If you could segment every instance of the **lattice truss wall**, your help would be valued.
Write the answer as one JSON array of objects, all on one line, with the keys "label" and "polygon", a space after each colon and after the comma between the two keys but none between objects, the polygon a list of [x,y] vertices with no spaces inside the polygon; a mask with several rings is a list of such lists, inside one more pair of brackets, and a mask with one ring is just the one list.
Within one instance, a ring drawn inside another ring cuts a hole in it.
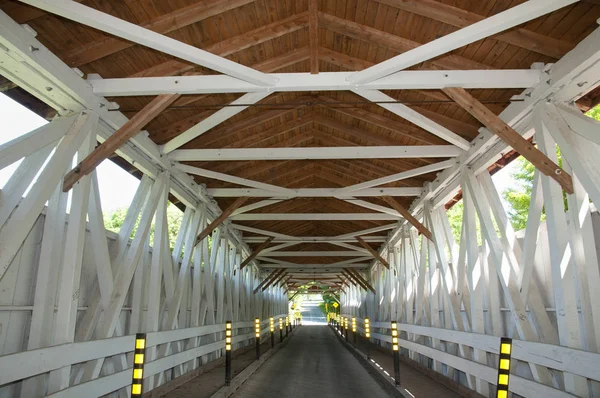
[{"label": "lattice truss wall", "polygon": [[[530,70],[409,71],[405,69],[570,4],[575,0],[529,1],[491,21],[484,20],[359,72],[296,75],[263,73],[69,1],[22,0],[59,15],[222,73],[218,76],[182,76],[175,78],[84,80],[35,38],[35,32],[0,12],[0,67],[3,75],[56,110],[59,115],[51,123],[0,147],[0,169],[24,159],[0,195],[0,337],[3,344],[0,360],[0,396],[98,396],[111,393],[126,396],[131,378],[133,332],[148,331],[147,389],[151,389],[217,358],[224,346],[224,320],[234,320],[234,343],[243,347],[253,336],[253,317],[263,318],[263,334],[268,332],[268,316],[282,316],[289,311],[280,269],[265,278],[257,261],[239,269],[252,254],[236,228],[226,221],[198,243],[197,236],[216,220],[226,218],[205,189],[194,182],[181,162],[221,154],[199,149],[177,149],[245,108],[233,106],[219,111],[160,147],[138,130],[129,128],[116,153],[144,174],[119,235],[105,233],[95,171],[83,176],[68,193],[63,192],[65,172],[95,150],[96,140],[102,143],[134,125],[103,96],[159,95],[151,104],[155,115],[183,94],[244,92],[236,104],[254,104],[273,92],[350,90],[374,103],[389,100],[380,90],[441,89],[470,113],[479,105],[461,93],[463,88],[527,88],[499,116],[477,113],[485,127],[471,143],[401,104],[380,105],[452,145],[394,147],[358,148],[359,156],[394,157],[393,151],[405,150],[413,157],[448,157],[452,159],[426,169],[440,172],[434,182],[426,184],[408,210],[392,201],[393,209],[358,201],[342,189],[318,194],[350,200],[400,219],[379,252],[370,251],[377,259],[367,273],[349,272],[340,296],[344,315],[371,319],[374,339],[387,345],[390,321],[399,320],[403,353],[485,395],[493,392],[499,336],[515,337],[513,357],[519,361],[510,390],[524,396],[600,396],[600,274],[590,201],[600,204],[600,124],[583,115],[574,103],[600,83],[600,33],[597,29],[553,65],[537,65]],[[516,238],[487,169],[512,146],[538,165],[527,227],[522,238]],[[166,214],[169,193],[187,207],[174,249],[169,248]],[[461,189],[465,207],[459,245],[453,239],[444,206]],[[290,190],[245,180],[262,197],[269,198]],[[301,156],[334,156],[335,148]],[[563,155],[563,169],[556,168],[556,146]],[[354,189],[370,188],[382,184],[379,178]],[[285,148],[276,155],[293,158],[295,152]],[[514,134],[536,141],[538,150]],[[547,217],[545,226],[540,221],[543,208]],[[155,225],[150,249],[151,222]],[[564,212],[563,194],[569,204]]]}]

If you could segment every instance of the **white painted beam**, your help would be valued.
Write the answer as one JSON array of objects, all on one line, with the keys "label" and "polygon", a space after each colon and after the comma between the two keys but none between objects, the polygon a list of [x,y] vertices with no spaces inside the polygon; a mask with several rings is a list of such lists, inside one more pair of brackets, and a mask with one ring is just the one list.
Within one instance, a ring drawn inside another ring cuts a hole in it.
[{"label": "white painted beam", "polygon": [[[439,158],[459,156],[463,151],[452,145],[429,145],[427,146],[380,146],[358,147],[321,147],[299,148],[238,148],[216,149],[186,149],[174,151],[169,155],[169,159],[180,161],[232,161],[255,160],[307,160],[330,159],[390,159],[413,158],[427,158],[432,157]],[[192,139],[191,138],[180,144],[165,145],[164,152],[169,152],[173,149]]]},{"label": "white painted beam", "polygon": [[359,256],[364,257],[364,253],[359,252],[355,251],[289,251],[285,252],[280,252],[269,253],[268,255],[260,255],[256,258],[271,257],[354,257]]},{"label": "white painted beam", "polygon": [[358,206],[390,215],[391,215],[399,219],[403,217],[395,210],[388,207],[383,206],[379,205],[366,201],[353,198],[348,199],[344,199],[345,202],[353,204]]},{"label": "white painted beam", "polygon": [[209,178],[255,188],[263,190],[272,191],[273,195],[278,194],[291,195],[295,194],[293,190],[276,186],[271,184],[263,183],[222,173],[183,164],[177,163],[176,162],[175,167],[184,172]]},{"label": "white painted beam", "polygon": [[456,160],[449,160],[417,168],[405,171],[388,176],[368,181],[339,189],[337,194],[352,192],[385,184],[399,181],[421,175],[449,168],[456,164]]},{"label": "white painted beam", "polygon": [[349,221],[368,220],[372,221],[379,220],[398,220],[399,217],[393,215],[381,213],[246,213],[233,216],[229,219],[236,221],[306,221],[321,220],[342,221],[346,220]]},{"label": "white painted beam", "polygon": [[313,197],[333,197],[341,199],[353,199],[356,197],[403,196],[417,196],[421,194],[422,189],[418,187],[403,187],[399,188],[378,188],[368,189],[352,192],[352,196],[348,195],[342,195],[338,194],[338,188],[309,188],[291,189],[292,194],[286,195],[277,194],[270,190],[245,188],[220,188],[208,189],[207,192],[213,197],[238,197],[242,196],[257,197],[272,197],[288,199],[292,198]]},{"label": "white painted beam", "polygon": [[378,105],[412,123],[456,146],[467,151],[470,147],[470,143],[465,139],[436,122],[428,118],[407,106],[401,103],[392,103],[395,99],[379,91],[375,90],[353,89],[355,93],[370,101],[378,103]]},{"label": "white painted beam", "polygon": [[348,81],[354,84],[362,84],[372,82],[394,73],[429,60],[485,38],[509,29],[574,3],[579,0],[530,0],[524,3],[514,7],[435,40],[356,73],[349,77]]},{"label": "white painted beam", "polygon": [[271,200],[267,199],[269,200],[264,200],[245,206],[241,207],[237,209],[232,213],[233,215],[245,213],[254,210],[272,205],[280,202],[284,200],[281,199]]},{"label": "white painted beam", "polygon": [[278,82],[267,88],[258,86],[232,77],[223,75],[124,78],[106,79],[90,79],[89,82],[97,95],[108,96],[139,96],[167,94],[197,94],[234,93],[333,91],[357,89],[384,90],[433,89],[448,87],[461,87],[467,89],[486,89],[529,88],[538,84],[541,76],[540,70],[503,70],[403,71],[368,84],[357,85],[346,80],[355,72],[328,72],[316,74],[304,73],[276,73],[264,75]]},{"label": "white painted beam", "polygon": [[223,73],[250,83],[265,86],[271,86],[276,82],[275,78],[253,69],[234,62],[206,51],[155,32],[70,0],[21,0],[22,2],[49,12],[94,28],[107,33],[190,62]]},{"label": "white painted beam", "polygon": [[167,142],[162,148],[163,153],[169,153],[201,135],[230,118],[238,114],[247,108],[249,106],[237,106],[239,105],[244,105],[255,104],[269,95],[269,92],[262,92],[258,93],[249,93],[244,95],[231,103],[231,105],[236,105],[236,106],[226,107],[221,109],[208,117],[189,129]]},{"label": "white painted beam", "polygon": [[[294,239],[275,238],[271,243],[301,243],[305,242],[314,243],[325,243],[338,242],[351,243],[356,242],[356,238],[351,238],[339,239],[335,237],[319,236],[304,236],[302,237],[293,237]],[[386,237],[382,236],[377,237],[373,236],[371,237],[364,237],[363,240],[367,242],[377,243],[386,241]],[[242,240],[247,243],[263,243],[266,239],[262,237],[246,237]]]}]

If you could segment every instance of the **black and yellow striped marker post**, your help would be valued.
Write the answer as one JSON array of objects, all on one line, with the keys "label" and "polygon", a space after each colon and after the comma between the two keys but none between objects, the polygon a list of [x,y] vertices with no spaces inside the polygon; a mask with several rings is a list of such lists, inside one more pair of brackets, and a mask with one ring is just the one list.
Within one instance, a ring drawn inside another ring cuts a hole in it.
[{"label": "black and yellow striped marker post", "polygon": [[255,330],[256,350],[256,359],[259,360],[260,358],[260,320],[259,318],[255,318]]},{"label": "black and yellow striped marker post", "polygon": [[283,318],[279,318],[279,323],[280,339],[280,344],[283,340]]},{"label": "black and yellow striped marker post", "polygon": [[286,316],[286,335],[285,337],[287,338],[289,334],[289,316]]},{"label": "black and yellow striped marker post", "polygon": [[352,323],[353,341],[354,345],[356,345],[356,326],[357,328],[356,321],[356,317],[353,317],[352,319]]},{"label": "black and yellow striped marker post", "polygon": [[398,335],[397,322],[393,321],[391,324],[392,332],[392,343],[393,355],[394,373],[395,385],[400,386],[400,377],[399,354],[399,344]]},{"label": "black and yellow striped marker post", "polygon": [[344,324],[345,334],[345,341],[348,342],[348,331],[349,327],[348,325],[349,321],[348,318],[344,318],[345,326]]},{"label": "black and yellow striped marker post", "polygon": [[225,385],[229,387],[231,380],[231,375],[232,371],[231,369],[231,365],[232,333],[232,324],[231,320],[226,322],[225,337],[225,348],[226,352],[225,363]]},{"label": "black and yellow striped marker post", "polygon": [[508,338],[501,338],[499,362],[498,366],[497,393],[496,398],[508,398],[509,385],[510,373],[510,368],[512,348],[512,339]]},{"label": "black and yellow striped marker post", "polygon": [[271,346],[271,348],[274,348],[274,332],[275,328],[274,321],[274,317],[270,317],[269,325],[270,327]]},{"label": "black and yellow striped marker post", "polygon": [[367,341],[367,359],[370,359],[370,320],[369,318],[365,318],[364,323],[365,333],[365,337]]},{"label": "black and yellow striped marker post", "polygon": [[143,378],[145,358],[146,337],[146,333],[136,333],[134,357],[133,372],[131,390],[131,397],[141,397],[143,392]]}]

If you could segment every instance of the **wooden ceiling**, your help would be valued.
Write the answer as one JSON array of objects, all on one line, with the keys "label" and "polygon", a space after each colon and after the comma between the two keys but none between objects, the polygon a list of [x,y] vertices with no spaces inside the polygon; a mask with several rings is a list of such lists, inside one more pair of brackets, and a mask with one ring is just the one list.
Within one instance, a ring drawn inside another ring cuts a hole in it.
[{"label": "wooden ceiling", "polygon": [[[517,5],[526,0],[320,0],[313,3],[308,0],[86,0],[81,3],[264,72],[310,72],[359,71]],[[282,93],[273,94],[186,144],[183,148],[243,148],[432,145],[447,144],[444,140],[348,91],[332,92]],[[68,65],[78,68],[85,74],[98,74],[104,78],[167,76],[187,73],[215,74],[206,69],[11,0],[0,1],[0,8],[20,23],[28,23],[38,34],[37,38]],[[600,10],[597,0],[579,2],[529,22],[517,28],[477,42],[416,66],[410,69],[528,69],[535,63],[554,63],[597,27]],[[442,161],[435,158],[383,159],[187,162],[191,165],[230,175],[290,188],[330,188],[343,187]],[[163,144],[241,96],[237,94],[184,95],[145,127],[156,144]],[[471,142],[477,135],[480,123],[438,90],[385,91],[390,96]],[[240,221],[236,224],[293,236],[335,236],[394,223],[382,220],[328,221]],[[298,198],[277,203],[249,213],[370,213],[374,211],[333,198]],[[499,114],[521,90],[469,90],[494,113]],[[154,97],[120,97],[111,99],[119,104],[122,112],[130,118],[151,101]],[[272,257],[279,260],[301,264],[328,264],[348,259],[341,256],[316,256],[312,257]],[[388,184],[382,187],[420,187],[437,176],[435,172]],[[303,251],[333,251],[348,250],[328,243],[304,243],[284,250]],[[228,182],[195,176],[196,180],[210,189],[242,187]],[[222,210],[230,205],[236,198],[217,198]],[[371,197],[362,199],[386,207],[382,199]],[[407,208],[414,197],[396,197]],[[386,236],[386,230],[365,236]],[[245,205],[266,199],[253,197]],[[244,232],[245,237],[262,236],[251,232]],[[373,242],[372,247],[378,250],[380,242]]]}]

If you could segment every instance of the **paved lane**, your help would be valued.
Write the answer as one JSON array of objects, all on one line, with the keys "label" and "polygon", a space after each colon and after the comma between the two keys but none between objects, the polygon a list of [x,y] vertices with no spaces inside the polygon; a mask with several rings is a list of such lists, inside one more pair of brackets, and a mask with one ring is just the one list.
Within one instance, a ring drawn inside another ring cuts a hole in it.
[{"label": "paved lane", "polygon": [[345,349],[327,326],[301,326],[295,333],[290,342],[264,364],[250,379],[243,384],[233,397],[289,398],[304,397],[316,398],[339,397],[363,397],[376,398],[389,396],[352,354]]}]

